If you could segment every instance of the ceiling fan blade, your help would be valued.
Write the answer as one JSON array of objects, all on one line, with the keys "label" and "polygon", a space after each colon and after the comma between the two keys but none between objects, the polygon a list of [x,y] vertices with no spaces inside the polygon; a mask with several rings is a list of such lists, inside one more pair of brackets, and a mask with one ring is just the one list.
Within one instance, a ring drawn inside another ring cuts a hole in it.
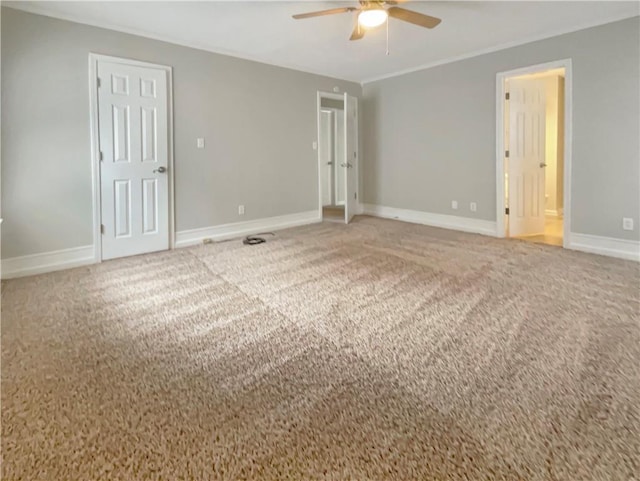
[{"label": "ceiling fan blade", "polygon": [[359,9],[353,7],[340,7],[342,8],[337,8],[320,11],[298,14],[291,16],[295,19],[301,19],[334,14],[345,13],[354,11]]},{"label": "ceiling fan blade", "polygon": [[441,19],[405,9],[400,7],[390,7],[387,11],[389,16],[394,18],[427,28],[433,28],[440,24]]},{"label": "ceiling fan blade", "polygon": [[356,19],[356,24],[352,33],[349,39],[349,40],[353,41],[354,40],[358,40],[363,38],[365,34],[365,28],[361,27],[358,22],[357,17]]}]

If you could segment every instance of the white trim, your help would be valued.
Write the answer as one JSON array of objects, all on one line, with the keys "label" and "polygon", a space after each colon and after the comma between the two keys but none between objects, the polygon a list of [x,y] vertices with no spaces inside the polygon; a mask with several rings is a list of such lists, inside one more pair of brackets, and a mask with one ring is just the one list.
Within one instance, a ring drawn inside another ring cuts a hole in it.
[{"label": "white trim", "polygon": [[572,166],[572,100],[573,96],[572,79],[572,60],[570,58],[497,73],[496,78],[496,223],[496,229],[495,236],[500,237],[506,237],[505,216],[504,161],[505,144],[504,131],[505,99],[505,82],[506,78],[559,68],[565,68],[564,113],[564,156],[563,229],[563,247],[568,248],[571,242],[571,188]]},{"label": "white trim", "polygon": [[98,77],[98,65],[99,61],[116,63],[147,68],[151,68],[165,71],[167,76],[167,86],[168,142],[167,149],[168,157],[169,235],[169,249],[175,248],[175,229],[174,146],[173,92],[172,67],[136,60],[91,53],[89,53],[89,80],[90,114],[91,164],[93,211],[93,254],[94,262],[98,263],[102,261],[102,238],[100,230],[101,218],[101,187],[100,183],[99,154],[100,148],[99,144],[98,99],[97,81]]},{"label": "white trim", "polygon": [[304,212],[242,222],[231,223],[215,226],[182,231],[178,231],[176,237],[176,247],[179,248],[199,244],[206,240],[219,241],[231,239],[267,231],[274,231],[304,225],[321,222],[322,220],[316,209]]},{"label": "white trim", "polygon": [[630,260],[640,262],[640,241],[635,241],[577,233],[571,233],[571,242],[568,246],[569,249],[607,256]]},{"label": "white trim", "polygon": [[545,216],[550,217],[558,217],[562,215],[560,211],[561,210],[545,209]]},{"label": "white trim", "polygon": [[88,76],[89,88],[89,112],[90,116],[89,121],[91,153],[90,157],[91,161],[92,195],[92,218],[93,252],[94,262],[98,263],[101,262],[101,234],[100,230],[101,218],[101,206],[100,201],[101,193],[99,161],[98,93],[97,84],[97,59],[93,59],[91,52],[89,55],[89,72]]},{"label": "white trim", "polygon": [[490,236],[495,236],[496,228],[496,223],[492,221],[425,212],[370,204],[363,204],[363,214],[384,218],[400,220],[401,221],[460,231],[475,233]]},{"label": "white trim", "polygon": [[318,188],[318,215],[321,220],[323,217],[323,210],[322,187],[321,161],[320,154],[321,132],[321,111],[322,113],[321,100],[324,94],[320,91],[317,91],[317,133],[316,148],[317,166]]},{"label": "white trim", "polygon": [[360,82],[361,86],[367,84],[424,70],[438,66],[444,65],[512,48],[555,37],[627,19],[637,17],[637,14],[630,15],[626,14],[624,15],[616,15],[608,17],[602,17],[596,21],[586,22],[578,26],[566,28],[558,29],[551,32],[532,36],[519,40],[505,43],[495,46],[427,63],[416,67],[412,67],[395,72],[365,79]]},{"label": "white trim", "polygon": [[95,263],[93,255],[94,251],[93,245],[89,245],[79,247],[4,259],[1,261],[2,267],[2,279],[7,279],[51,272]]}]

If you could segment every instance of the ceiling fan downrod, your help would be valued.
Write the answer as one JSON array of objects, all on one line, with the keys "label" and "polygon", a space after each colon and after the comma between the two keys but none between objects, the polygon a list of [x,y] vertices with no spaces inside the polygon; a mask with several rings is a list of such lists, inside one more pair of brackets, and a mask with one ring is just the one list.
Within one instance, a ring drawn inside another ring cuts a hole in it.
[{"label": "ceiling fan downrod", "polygon": [[387,17],[386,26],[386,56],[389,56],[389,22]]}]

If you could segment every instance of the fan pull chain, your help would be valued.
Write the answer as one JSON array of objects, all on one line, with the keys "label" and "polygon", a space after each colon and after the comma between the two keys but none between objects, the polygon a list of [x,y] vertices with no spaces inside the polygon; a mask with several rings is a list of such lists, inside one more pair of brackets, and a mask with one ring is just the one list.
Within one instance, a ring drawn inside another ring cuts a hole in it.
[{"label": "fan pull chain", "polygon": [[386,55],[389,56],[389,21],[387,16],[386,25]]}]

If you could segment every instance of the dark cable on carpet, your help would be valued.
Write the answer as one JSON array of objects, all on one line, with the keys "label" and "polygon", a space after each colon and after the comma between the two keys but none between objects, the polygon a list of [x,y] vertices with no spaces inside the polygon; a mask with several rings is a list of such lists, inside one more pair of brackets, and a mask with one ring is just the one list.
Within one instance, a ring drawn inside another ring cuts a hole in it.
[{"label": "dark cable on carpet", "polygon": [[267,235],[275,236],[276,235],[272,232],[264,232],[266,233],[261,233],[247,236],[243,241],[243,244],[248,245],[255,245],[265,243],[266,241],[267,240],[262,237],[257,237]]}]

